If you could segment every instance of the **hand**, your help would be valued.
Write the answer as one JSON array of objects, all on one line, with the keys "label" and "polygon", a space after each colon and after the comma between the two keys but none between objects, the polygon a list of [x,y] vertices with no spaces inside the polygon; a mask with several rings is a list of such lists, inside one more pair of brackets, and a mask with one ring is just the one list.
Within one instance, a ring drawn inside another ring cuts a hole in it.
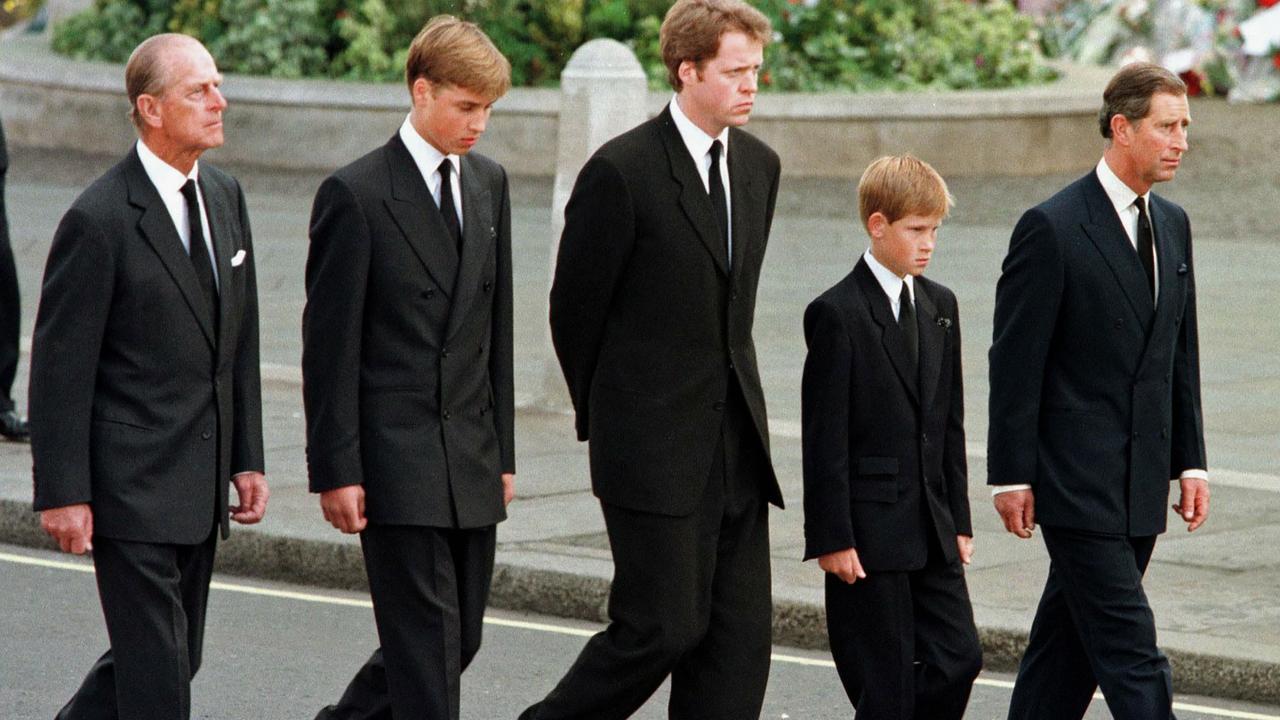
[{"label": "hand", "polygon": [[324,491],[320,495],[320,504],[325,519],[334,527],[344,533],[351,534],[361,532],[367,525],[365,514],[365,492],[362,485],[357,484]]},{"label": "hand", "polygon": [[1199,478],[1184,478],[1180,479],[1181,495],[1179,503],[1172,506],[1188,524],[1188,532],[1196,530],[1206,521],[1209,509],[1210,492],[1207,480]]},{"label": "hand", "polygon": [[503,502],[505,508],[515,497],[515,473],[502,473],[501,478],[503,489]]},{"label": "hand", "polygon": [[41,528],[57,541],[62,551],[75,554],[81,554],[92,550],[93,519],[91,507],[87,502],[41,511]]},{"label": "hand", "polygon": [[958,534],[956,538],[958,554],[962,563],[966,565],[970,564],[974,550],[974,542],[971,536]]},{"label": "hand", "polygon": [[1032,489],[1011,491],[996,494],[993,499],[995,507],[1008,531],[1024,539],[1030,538],[1035,527],[1034,498]]},{"label": "hand", "polygon": [[861,565],[855,548],[847,548],[847,549],[826,554],[819,557],[818,562],[821,569],[838,577],[847,584],[853,584],[858,579],[865,579],[867,576]]},{"label": "hand", "polygon": [[238,497],[239,505],[229,506],[230,518],[234,521],[241,524],[254,524],[263,519],[269,495],[269,490],[264,474],[259,472],[243,472],[235,475],[232,479]]}]

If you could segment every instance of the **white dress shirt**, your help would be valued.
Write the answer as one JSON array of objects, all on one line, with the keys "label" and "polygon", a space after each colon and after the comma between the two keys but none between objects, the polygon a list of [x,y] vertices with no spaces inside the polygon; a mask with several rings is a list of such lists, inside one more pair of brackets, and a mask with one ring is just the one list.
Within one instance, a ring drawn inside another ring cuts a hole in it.
[{"label": "white dress shirt", "polygon": [[[1134,202],[1139,196],[1112,171],[1104,158],[1099,161],[1095,172],[1108,198],[1114,207],[1131,244],[1137,252],[1137,229],[1139,212]],[[1031,489],[1031,484],[1012,484],[1009,485],[992,486],[992,494]],[[1184,469],[1180,475],[1180,479],[1188,479],[1195,478],[1207,480],[1208,476],[1206,469]],[[1159,260],[1158,253],[1153,252],[1154,263],[1153,267],[1156,280],[1154,297],[1158,300],[1159,290]],[[1142,196],[1147,205],[1148,216],[1150,221],[1150,192]]]},{"label": "white dress shirt", "polygon": [[441,176],[438,168],[446,156],[454,168],[450,178],[452,196],[459,223],[459,229],[463,229],[463,220],[462,195],[460,183],[460,156],[452,154],[445,155],[425,140],[414,128],[408,116],[399,130],[400,137],[408,150],[425,182],[438,208],[440,204]]},{"label": "white dress shirt", "polygon": [[143,141],[139,140],[136,145],[139,158],[146,174],[154,186],[173,221],[184,250],[189,256],[190,252],[190,229],[187,205],[181,190],[189,179],[196,181],[197,191],[196,195],[201,215],[201,224],[208,255],[211,260],[214,281],[217,288],[219,280],[217,262],[213,261],[215,257],[205,201],[199,187],[198,178],[199,164],[195,162],[189,174],[185,175],[161,159],[150,150]]},{"label": "white dress shirt", "polygon": [[909,275],[900,278],[877,260],[872,253],[871,248],[864,252],[863,257],[881,287],[889,299],[895,320],[900,317],[900,296],[904,283],[908,290],[908,294],[914,307],[915,303],[914,294],[913,276]]},{"label": "white dress shirt", "polygon": [[733,244],[732,221],[732,204],[728,168],[728,142],[729,132],[727,127],[716,137],[709,136],[686,116],[680,107],[678,95],[674,95],[669,105],[671,115],[678,131],[693,160],[705,190],[710,193],[709,173],[712,160],[710,152],[713,142],[717,140],[721,142],[721,151],[719,169],[722,184],[725,191],[726,215],[729,219],[729,227],[727,233],[729,240],[727,251],[731,263]]}]

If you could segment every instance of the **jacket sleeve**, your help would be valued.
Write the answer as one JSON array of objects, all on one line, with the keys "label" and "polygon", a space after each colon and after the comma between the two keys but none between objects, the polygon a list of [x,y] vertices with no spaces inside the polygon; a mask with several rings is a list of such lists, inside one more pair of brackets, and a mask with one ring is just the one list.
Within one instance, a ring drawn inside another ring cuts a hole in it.
[{"label": "jacket sleeve", "polygon": [[508,177],[502,170],[501,180],[495,292],[493,299],[489,372],[495,407],[493,415],[499,440],[502,473],[515,473],[514,409],[513,332],[513,292],[511,213]]},{"label": "jacket sleeve", "polygon": [[588,440],[590,391],[616,283],[631,250],[635,237],[634,211],[627,183],[617,168],[606,159],[596,155],[584,166],[576,181],[565,211],[565,226],[560,241],[550,297],[550,323],[552,339],[575,408],[578,440]]},{"label": "jacket sleeve", "polygon": [[996,291],[992,344],[989,354],[990,395],[988,441],[988,485],[1035,484],[1037,462],[1037,437],[1043,379],[1064,285],[1063,262],[1052,222],[1039,210],[1033,209],[1023,215],[1013,232]]},{"label": "jacket sleeve", "polygon": [[307,456],[310,490],[314,493],[363,482],[360,430],[359,383],[364,307],[371,253],[369,228],[362,208],[346,183],[332,176],[321,185],[313,204],[305,282],[307,299],[302,322],[303,345],[302,364],[304,405],[307,427]]},{"label": "jacket sleeve", "polygon": [[805,560],[856,546],[850,503],[849,423],[852,412],[850,390],[853,346],[837,308],[818,299],[805,311],[804,326],[808,350],[802,374],[801,399],[804,504]]},{"label": "jacket sleeve", "polygon": [[964,426],[964,407],[961,330],[958,306],[952,296],[951,358],[946,359],[952,364],[951,376],[952,380],[943,454],[943,479],[947,488],[951,514],[957,534],[973,536],[968,495],[967,460]]},{"label": "jacket sleeve", "polygon": [[1208,469],[1204,438],[1201,398],[1195,284],[1190,223],[1183,215],[1186,239],[1187,291],[1184,308],[1181,314],[1173,360],[1172,393],[1172,411],[1171,476],[1176,479],[1185,469]]},{"label": "jacket sleeve", "polygon": [[55,234],[47,261],[33,341],[29,393],[34,489],[34,510],[38,511],[92,501],[90,453],[90,435],[98,358],[101,350],[115,283],[113,250],[96,219],[74,206],[63,218]]},{"label": "jacket sleeve", "polygon": [[259,313],[256,280],[256,268],[251,229],[243,190],[237,182],[235,186],[245,261],[245,291],[241,319],[241,325],[233,371],[233,419],[231,470],[232,475],[248,471],[265,472],[262,425],[259,338]]}]

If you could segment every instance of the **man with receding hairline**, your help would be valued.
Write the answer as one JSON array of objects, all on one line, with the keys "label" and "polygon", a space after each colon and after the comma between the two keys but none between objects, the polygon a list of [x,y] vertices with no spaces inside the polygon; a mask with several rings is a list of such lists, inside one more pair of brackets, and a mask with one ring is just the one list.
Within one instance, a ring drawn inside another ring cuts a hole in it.
[{"label": "man with receding hairline", "polygon": [[[33,341],[30,396],[35,509],[43,527],[67,553],[92,552],[110,645],[58,716],[62,720],[119,718],[123,720],[184,720],[190,716],[190,682],[200,665],[207,597],[217,539],[228,534],[228,520],[256,524],[265,513],[268,491],[263,469],[256,285],[251,235],[243,193],[235,179],[198,160],[204,151],[223,144],[221,77],[211,56],[198,41],[171,33],[147,39],[134,51],[126,68],[126,87],[139,140],[129,154],[81,194],[59,224],[47,263]],[[229,485],[235,486],[240,504],[229,507]]]},{"label": "man with receding hairline", "polygon": [[323,518],[343,533],[360,533],[380,645],[354,677],[337,704],[321,709],[317,720],[457,720],[460,710],[460,677],[479,649],[494,559],[497,526],[514,494],[513,308],[509,188],[504,168],[472,150],[486,128],[492,106],[510,87],[510,64],[476,25],[442,14],[425,25],[408,49],[405,75],[412,104],[406,118],[390,141],[337,171],[321,185],[313,205],[306,275],[302,365],[310,490],[319,494]]},{"label": "man with receding hairline", "polygon": [[583,167],[568,203],[551,294],[550,321],[554,344],[573,401],[578,439],[588,441],[593,491],[600,500],[614,562],[608,629],[589,640],[573,667],[545,699],[524,711],[525,720],[604,720],[629,717],[670,676],[669,717],[703,720],[747,720],[760,714],[769,671],[772,615],[767,506],[783,502],[769,454],[767,418],[752,336],[755,299],[780,177],[779,158],[767,145],[742,130],[753,107],[764,46],[772,36],[768,19],[742,0],[677,0],[664,19],[660,33],[663,58],[675,96],[661,114],[603,145]]},{"label": "man with receding hairline", "polygon": [[997,288],[990,365],[988,475],[997,511],[1009,533],[1028,539],[1039,522],[1051,565],[1010,704],[1010,720],[1080,720],[1099,686],[1116,720],[1165,720],[1172,717],[1172,673],[1157,644],[1155,622],[1141,583],[1158,535],[1166,530],[1171,479],[1180,485],[1180,500],[1173,507],[1192,532],[1208,518],[1209,502],[1200,390],[1194,271],[1190,225],[1184,209],[1150,191],[1156,183],[1172,180],[1188,147],[1189,107],[1184,82],[1160,65],[1136,62],[1119,70],[1104,91],[1098,127],[1108,144],[1096,169],[1023,215],[1014,230]]}]

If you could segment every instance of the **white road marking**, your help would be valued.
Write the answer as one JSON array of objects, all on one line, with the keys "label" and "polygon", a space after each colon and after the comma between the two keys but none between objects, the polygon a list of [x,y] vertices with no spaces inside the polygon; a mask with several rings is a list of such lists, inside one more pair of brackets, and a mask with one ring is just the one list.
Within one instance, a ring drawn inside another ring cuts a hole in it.
[{"label": "white road marking", "polygon": [[[244,584],[214,581],[210,584],[212,589],[256,596],[351,607],[372,608],[370,600],[258,587]],[[489,625],[578,637],[591,637],[599,630],[538,622],[533,622],[486,616],[484,622]],[[0,561],[39,567],[88,573],[93,573],[94,568],[90,560],[52,560],[16,554],[0,552]],[[1280,716],[1233,710],[1174,701],[1173,709],[1235,720],[1280,720]],[[834,668],[834,661],[825,659],[775,653],[771,655],[773,661],[802,666]],[[979,677],[974,685],[1012,690],[1014,682]],[[1094,699],[1102,699],[1101,693],[1095,693]]]}]

